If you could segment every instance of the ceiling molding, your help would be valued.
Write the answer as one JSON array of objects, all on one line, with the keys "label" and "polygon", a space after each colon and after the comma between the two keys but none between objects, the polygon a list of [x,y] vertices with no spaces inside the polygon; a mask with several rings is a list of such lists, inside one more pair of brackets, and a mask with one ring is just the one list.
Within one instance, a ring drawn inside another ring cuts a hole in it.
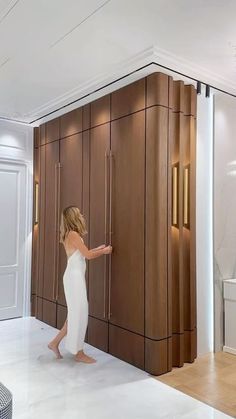
[{"label": "ceiling molding", "polygon": [[173,69],[174,70],[188,75],[188,76],[201,81],[206,84],[210,84],[220,89],[228,91],[233,94],[236,94],[236,84],[234,80],[229,80],[216,73],[211,72],[205,68],[195,63],[157,47],[153,47],[153,61],[160,63],[160,64]]},{"label": "ceiling molding", "polygon": [[[59,96],[53,100],[48,102],[41,106],[36,108],[29,113],[24,115],[23,118],[27,119],[28,121],[34,119],[43,115],[58,108],[58,107],[63,106],[72,101],[77,99],[82,96],[86,95],[103,86],[122,76],[127,73],[134,71],[138,68],[142,66],[151,62],[153,58],[153,46],[146,49],[135,55],[130,58],[110,67],[108,71],[99,75],[95,78],[90,79],[85,83],[79,85],[75,88],[69,91],[63,95]],[[99,96],[102,96],[101,92]]]},{"label": "ceiling molding", "polygon": [[[95,78],[89,80],[85,83],[79,85],[75,88],[62,95],[57,97],[41,106],[36,108],[22,118],[27,122],[40,118],[44,115],[58,109],[60,107],[66,106],[70,102],[75,101],[79,98],[90,94],[98,89],[131,72],[150,63],[155,62],[181,73],[185,74],[204,83],[213,85],[219,88],[230,92],[236,95],[236,83],[227,80],[219,75],[210,72],[206,69],[196,64],[155,46],[150,46],[150,47],[115,65],[112,65],[106,72],[99,75]],[[99,97],[105,94],[104,91],[99,91],[93,98]],[[87,97],[86,100],[80,102],[80,105],[87,103],[91,101],[91,97]],[[55,114],[49,116],[46,120],[49,120],[55,117]],[[65,108],[62,113],[68,112],[68,108]],[[78,103],[73,106],[73,108],[78,107]],[[144,77],[141,72],[139,78]],[[179,78],[178,74],[176,74],[175,78]],[[160,71],[165,71],[165,69],[160,69]],[[113,87],[117,90],[117,85]]]}]

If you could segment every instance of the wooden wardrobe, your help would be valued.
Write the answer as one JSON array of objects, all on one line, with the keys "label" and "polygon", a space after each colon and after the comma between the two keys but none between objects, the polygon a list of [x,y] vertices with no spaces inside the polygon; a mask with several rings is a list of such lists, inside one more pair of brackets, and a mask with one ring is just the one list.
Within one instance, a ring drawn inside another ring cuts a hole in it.
[{"label": "wooden wardrobe", "polygon": [[[87,221],[88,233],[86,240],[87,245],[92,248],[104,243],[113,245],[113,254],[90,261],[87,265],[87,286],[89,305],[89,322],[86,340],[90,344],[155,375],[166,373],[174,366],[182,366],[184,362],[193,362],[196,356],[196,283],[195,216],[196,89],[163,73],[154,73],[93,102],[46,123],[35,129],[35,177],[34,223],[32,277],[32,313],[40,320],[60,329],[66,318],[66,304],[63,289],[63,275],[66,265],[65,252],[59,242],[60,213],[66,206],[75,205],[81,209]],[[35,213],[39,213],[39,219],[35,219]]]}]

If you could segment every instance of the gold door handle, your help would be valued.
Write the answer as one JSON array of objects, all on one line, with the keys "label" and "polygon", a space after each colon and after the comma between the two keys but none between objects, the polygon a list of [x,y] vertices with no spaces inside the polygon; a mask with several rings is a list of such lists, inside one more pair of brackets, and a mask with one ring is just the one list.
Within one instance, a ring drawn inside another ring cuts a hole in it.
[{"label": "gold door handle", "polygon": [[178,165],[174,165],[172,168],[172,225],[174,226],[178,226]]},{"label": "gold door handle", "polygon": [[57,254],[56,250],[57,242],[57,212],[58,190],[58,182],[57,169],[58,165],[59,164],[55,163],[54,172],[54,180],[55,184],[54,197],[55,201],[54,202],[54,219],[55,223],[54,242],[54,269],[53,288],[53,300],[56,300],[56,278],[57,272],[56,274],[57,266]]},{"label": "gold door handle", "polygon": [[[108,170],[108,157],[109,155],[107,151],[105,153],[105,174],[104,172],[105,178],[105,183],[104,188],[105,186],[104,196],[104,200],[105,212],[104,210],[105,216],[104,223],[104,227],[105,245],[107,242],[107,213],[108,193],[108,178],[107,174]],[[105,254],[104,257],[104,272],[103,285],[104,297],[103,314],[104,320],[106,317],[106,298],[107,288],[106,284],[107,278],[107,259]]]},{"label": "gold door handle", "polygon": [[57,239],[56,246],[56,300],[58,300],[59,294],[59,276],[58,278],[59,272],[59,249],[60,229],[60,201],[61,181],[61,165],[59,162],[57,166],[58,170],[58,174],[57,195],[57,230],[56,241]]},{"label": "gold door handle", "polygon": [[[110,182],[109,185],[109,225],[109,244],[112,245],[112,200],[113,180],[113,156],[111,151],[110,150],[109,159]],[[110,319],[112,315],[111,310],[111,285],[112,265],[112,257],[110,253],[109,258],[109,281],[108,300],[108,319]]]},{"label": "gold door handle", "polygon": [[184,200],[183,211],[184,209],[183,222],[184,226],[189,226],[189,166],[188,166],[184,168]]},{"label": "gold door handle", "polygon": [[34,200],[35,206],[35,215],[34,224],[38,224],[39,220],[39,183],[37,182],[35,182],[35,202]]}]

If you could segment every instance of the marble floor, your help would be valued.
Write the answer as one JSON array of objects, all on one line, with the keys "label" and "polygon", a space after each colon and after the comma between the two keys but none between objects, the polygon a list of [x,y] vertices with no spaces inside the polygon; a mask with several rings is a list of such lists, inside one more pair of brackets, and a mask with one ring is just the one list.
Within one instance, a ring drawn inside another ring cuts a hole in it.
[{"label": "marble floor", "polygon": [[74,362],[73,357],[62,349],[64,360],[56,360],[51,352],[47,350],[46,344],[55,334],[56,330],[31,317],[28,318],[11,320],[0,322],[0,381],[8,387],[13,394],[14,402],[14,419],[129,419],[152,419],[165,418],[175,419],[179,418],[188,419],[225,419],[230,417],[201,402],[194,399],[158,381],[142,371],[86,344],[86,349],[89,354],[97,359],[97,364],[87,365]]}]

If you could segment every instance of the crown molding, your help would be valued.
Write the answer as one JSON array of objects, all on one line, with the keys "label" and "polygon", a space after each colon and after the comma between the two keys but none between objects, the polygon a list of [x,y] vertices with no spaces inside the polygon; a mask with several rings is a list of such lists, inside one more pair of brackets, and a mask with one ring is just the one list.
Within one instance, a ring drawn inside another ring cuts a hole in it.
[{"label": "crown molding", "polygon": [[[214,85],[216,87],[220,89],[228,91],[233,94],[236,94],[236,84],[235,80],[229,80],[214,72],[212,72],[196,63],[192,62],[174,54],[167,51],[154,46],[153,49],[153,61],[157,62],[163,65],[181,73],[187,74],[188,76],[201,81],[206,84]],[[175,77],[178,78],[178,75]]]},{"label": "crown molding", "polygon": [[[23,118],[29,121],[39,117],[59,107],[67,104],[96,90],[112,82],[125,74],[129,73],[144,65],[148,64],[152,61],[153,55],[153,47],[150,47],[117,64],[111,65],[107,71],[85,82],[80,84],[73,89],[60,96],[57,97],[51,101],[49,101],[43,105],[34,109],[29,113],[25,114]],[[90,102],[91,98],[81,101],[81,105]],[[101,92],[94,96],[100,97],[105,93]],[[78,107],[78,104],[75,106]]]},{"label": "crown molding", "polygon": [[[36,108],[22,118],[27,122],[40,118],[40,124],[44,121],[52,119],[62,114],[92,101],[101,96],[127,84],[127,80],[121,83],[117,82],[111,87],[105,88],[96,93],[90,94],[93,92],[129,73],[134,72],[141,67],[150,64],[150,68],[136,73],[128,78],[128,83],[143,77],[148,74],[155,71],[162,71],[167,72],[172,75],[175,79],[179,79],[180,76],[155,65],[151,66],[151,63],[157,63],[168,68],[187,75],[193,78],[227,91],[236,94],[236,84],[234,81],[225,79],[216,73],[213,73],[206,69],[177,55],[173,54],[166,50],[161,49],[155,46],[151,46],[134,55],[128,59],[112,65],[108,68],[106,72],[100,74],[96,77],[89,80],[85,83],[80,84],[75,88]],[[62,110],[57,112],[44,118],[42,116],[64,106],[67,107]],[[75,101],[88,94],[88,96],[74,104],[65,106],[69,103]],[[191,81],[186,77],[187,82]]]}]

